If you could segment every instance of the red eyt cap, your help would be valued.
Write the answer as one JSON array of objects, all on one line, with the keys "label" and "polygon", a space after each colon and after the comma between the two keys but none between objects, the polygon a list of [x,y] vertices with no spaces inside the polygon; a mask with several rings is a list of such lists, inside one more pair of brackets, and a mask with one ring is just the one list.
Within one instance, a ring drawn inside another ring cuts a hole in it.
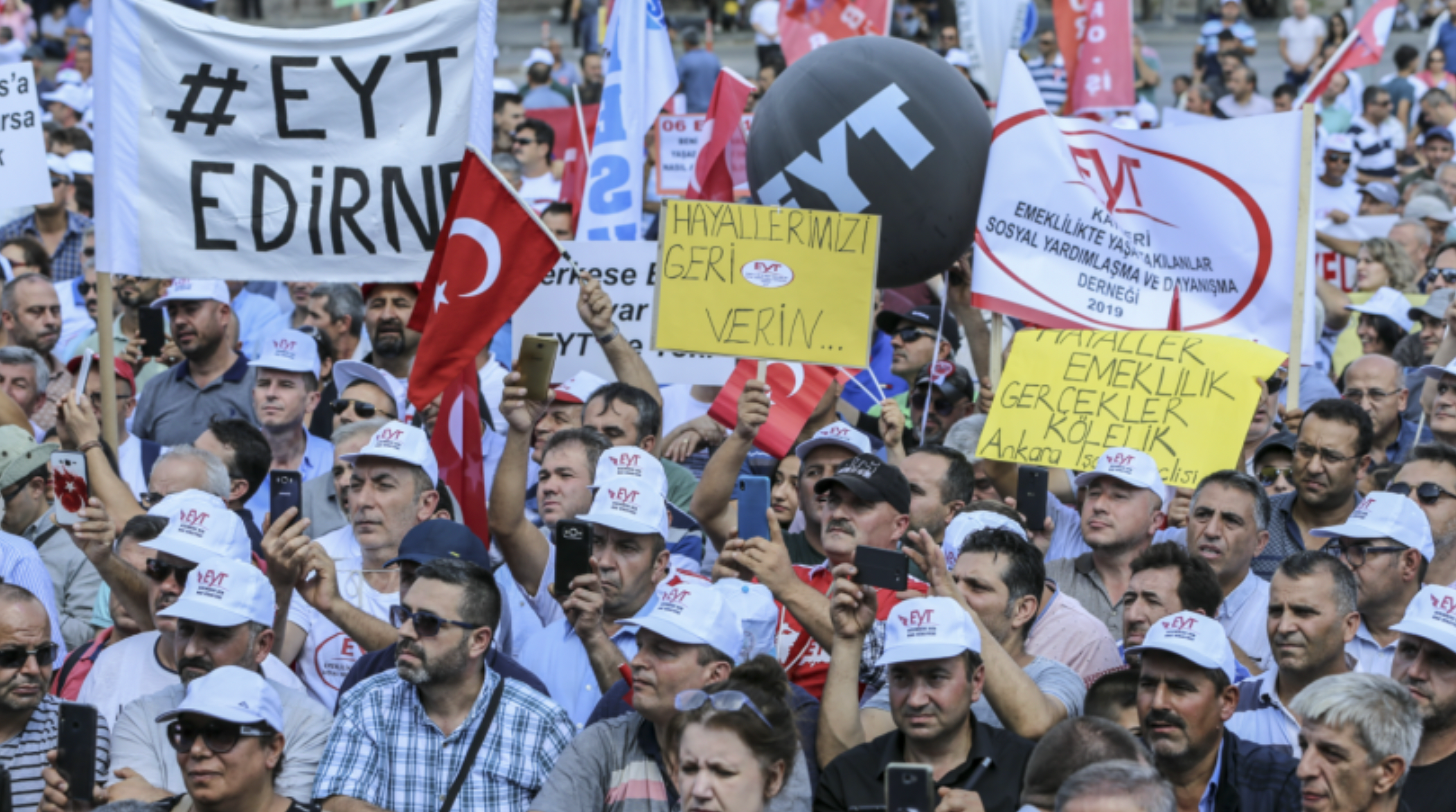
[{"label": "red eyt cap", "polygon": [[[127,362],[119,358],[114,358],[113,360],[117,374],[131,385],[133,394],[137,393],[134,373]],[[83,356],[78,355],[67,362],[66,368],[73,376],[79,374],[79,369]],[[99,361],[99,356],[92,351],[93,365]]]}]

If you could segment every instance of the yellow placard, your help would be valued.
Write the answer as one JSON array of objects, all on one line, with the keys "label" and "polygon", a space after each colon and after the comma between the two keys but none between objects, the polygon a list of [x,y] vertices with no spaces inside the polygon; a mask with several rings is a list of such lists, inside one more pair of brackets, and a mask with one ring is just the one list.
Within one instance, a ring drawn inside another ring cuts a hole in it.
[{"label": "yellow placard", "polygon": [[1167,486],[1192,487],[1213,471],[1235,467],[1263,386],[1287,356],[1282,352],[1246,340],[1210,335],[1158,331],[1119,332],[1115,331],[1045,330],[1018,333],[976,454],[989,459],[1090,471],[1107,448],[1130,447],[1153,456]]},{"label": "yellow placard", "polygon": [[661,217],[653,345],[656,350],[699,353],[855,367],[868,364],[880,225],[879,216],[697,201],[665,201]]}]

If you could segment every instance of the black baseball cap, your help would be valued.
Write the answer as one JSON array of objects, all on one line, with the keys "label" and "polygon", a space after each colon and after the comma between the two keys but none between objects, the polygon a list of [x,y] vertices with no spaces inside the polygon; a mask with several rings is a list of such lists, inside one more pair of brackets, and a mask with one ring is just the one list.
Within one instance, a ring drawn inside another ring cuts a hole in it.
[{"label": "black baseball cap", "polygon": [[491,566],[488,552],[482,540],[461,523],[442,519],[432,519],[416,525],[402,539],[397,556],[384,564],[385,568],[400,562],[407,561],[422,565],[441,558],[449,558],[472,563],[489,570]]},{"label": "black baseball cap", "polygon": [[1251,459],[1256,466],[1260,457],[1270,450],[1281,449],[1293,453],[1296,442],[1296,436],[1289,432],[1279,432],[1268,437],[1258,446]]},{"label": "black baseball cap", "polygon": [[832,484],[842,485],[861,499],[872,503],[887,502],[901,514],[909,514],[911,495],[909,482],[900,470],[872,454],[859,454],[842,463],[834,476],[821,480],[815,484],[814,492],[821,495],[827,492]]},{"label": "black baseball cap", "polygon": [[952,365],[951,371],[937,382],[930,372],[934,367],[949,362],[937,362],[919,376],[915,382],[913,390],[917,390],[923,385],[931,385],[952,401],[958,401],[973,396],[974,385],[970,373],[965,367],[958,365]]},{"label": "black baseball cap", "polygon": [[928,328],[932,333],[940,329],[943,339],[948,341],[954,349],[959,349],[961,341],[960,330],[957,320],[949,313],[945,313],[943,324],[940,307],[931,305],[916,306],[905,313],[884,310],[879,313],[876,319],[876,326],[882,331],[888,334],[893,333],[897,325],[903,320]]}]

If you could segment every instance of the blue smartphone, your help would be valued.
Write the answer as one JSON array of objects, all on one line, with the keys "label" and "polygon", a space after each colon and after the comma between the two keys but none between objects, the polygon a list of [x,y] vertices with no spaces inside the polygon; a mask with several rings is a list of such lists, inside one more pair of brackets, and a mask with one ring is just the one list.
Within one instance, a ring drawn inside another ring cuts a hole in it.
[{"label": "blue smartphone", "polygon": [[738,537],[742,539],[759,538],[772,539],[766,513],[770,506],[770,481],[767,477],[757,476],[740,476],[737,480],[735,488],[738,516]]}]

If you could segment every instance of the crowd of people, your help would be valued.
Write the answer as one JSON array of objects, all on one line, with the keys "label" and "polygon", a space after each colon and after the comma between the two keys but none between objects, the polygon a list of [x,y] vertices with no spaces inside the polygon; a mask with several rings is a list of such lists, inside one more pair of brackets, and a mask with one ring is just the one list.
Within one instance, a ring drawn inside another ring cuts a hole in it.
[{"label": "crowd of people", "polygon": [[[975,455],[996,394],[993,335],[971,300],[969,256],[937,283],[880,291],[872,325],[873,363],[892,384],[881,401],[832,382],[781,459],[754,445],[774,403],[765,381],[746,382],[727,427],[708,414],[722,387],[663,382],[621,333],[608,291],[588,276],[561,327],[591,332],[611,370],[557,379],[546,402],[530,400],[505,330],[477,355],[488,541],[470,528],[433,452],[441,402],[416,409],[407,392],[422,336],[409,327],[421,286],[115,276],[115,312],[100,313],[91,197],[89,0],[63,5],[4,0],[0,28],[41,71],[52,200],[0,223],[0,758],[17,812],[67,812],[85,792],[114,812],[519,812],[836,811],[884,807],[892,770],[927,770],[937,812],[1037,810],[1450,810],[1456,757],[1456,334],[1456,245],[1444,237],[1452,222],[1452,99],[1444,48],[1456,49],[1456,26],[1438,16],[1428,54],[1399,48],[1396,76],[1363,90],[1341,73],[1321,98],[1321,164],[1313,195],[1321,222],[1400,213],[1388,236],[1356,242],[1321,232],[1325,245],[1359,259],[1356,297],[1322,279],[1320,361],[1293,398],[1282,372],[1267,379],[1253,415],[1238,415],[1237,465],[1188,488],[1167,487],[1153,458],[1132,448],[1104,448],[1091,471],[1050,470],[1043,524],[1016,504],[1021,466]],[[595,3],[572,0],[577,60],[550,38],[525,61],[526,84],[497,87],[492,160],[561,240],[572,238],[572,211],[562,194],[560,135],[531,112],[600,100]],[[1229,118],[1287,107],[1351,27],[1293,0],[1279,36],[1286,83],[1265,101],[1245,60],[1259,44],[1233,1],[1201,30],[1192,74],[1172,79],[1187,111]],[[687,111],[705,111],[720,65],[701,30],[681,29],[679,72]],[[67,705],[96,709],[95,771],[70,775],[56,752]],[[759,97],[784,69],[774,0],[740,10],[756,35]],[[895,29],[970,70],[954,30],[901,3]],[[1060,108],[1068,88],[1049,27],[1026,54],[1048,107]],[[906,556],[905,590],[875,589],[856,566],[861,547]],[[49,465],[56,450],[84,457],[90,498],[75,505]],[[302,505],[273,515],[273,472],[298,472]],[[768,480],[768,510],[743,521],[742,477]],[[1164,65],[1137,40],[1138,90],[1150,99]],[[571,577],[566,538],[589,527],[588,569]],[[1361,339],[1358,358],[1337,370],[1335,342],[1348,329]],[[98,364],[98,329],[112,330],[114,365]],[[161,313],[166,339],[150,348],[142,323]],[[115,415],[116,442],[103,438],[103,413]]]}]

